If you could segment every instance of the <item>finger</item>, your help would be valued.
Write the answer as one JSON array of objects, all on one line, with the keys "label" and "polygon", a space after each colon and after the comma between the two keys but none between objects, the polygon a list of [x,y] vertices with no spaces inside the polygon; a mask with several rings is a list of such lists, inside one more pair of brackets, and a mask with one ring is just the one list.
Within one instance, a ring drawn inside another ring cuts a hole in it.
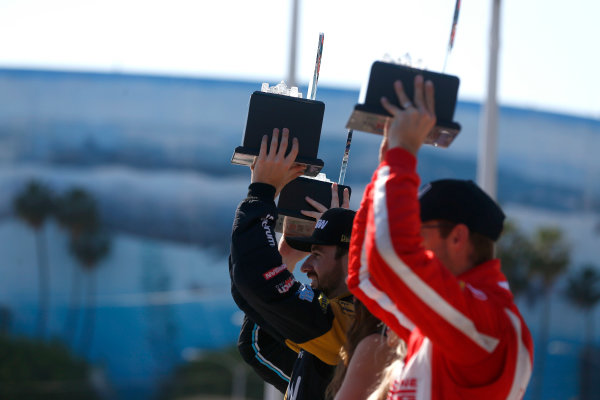
[{"label": "finger", "polygon": [[320,219],[320,218],[322,214],[321,212],[304,210],[299,211],[304,215],[315,219],[316,220]]},{"label": "finger", "polygon": [[404,90],[402,82],[398,80],[394,82],[394,88],[400,104],[406,109],[408,107],[413,104],[412,103],[410,99],[409,99]]},{"label": "finger", "polygon": [[278,150],[276,156],[279,159],[284,160],[285,158],[285,154],[288,145],[289,131],[287,128],[283,128],[282,133],[281,142]]},{"label": "finger", "polygon": [[414,80],[414,103],[417,109],[418,108],[420,111],[424,111],[426,106],[425,103],[424,99],[423,86],[424,81],[422,75],[417,75]]},{"label": "finger", "polygon": [[435,115],[435,91],[433,83],[430,79],[425,82],[425,102],[427,110],[433,115]]},{"label": "finger", "polygon": [[306,171],[306,165],[302,164],[293,164],[290,168],[302,173]]},{"label": "finger", "polygon": [[308,196],[305,196],[305,200],[314,208],[320,212],[324,212],[327,211],[328,208],[320,203],[313,199]]},{"label": "finger", "polygon": [[268,155],[269,158],[274,158],[276,154],[278,143],[279,128],[275,128],[273,131],[271,143]]},{"label": "finger", "polygon": [[331,204],[330,208],[336,208],[340,206],[339,199],[338,191],[338,187],[337,183],[332,183],[331,191],[332,195]]},{"label": "finger", "polygon": [[296,158],[299,151],[299,142],[298,140],[295,136],[292,140],[292,147],[289,154],[285,157],[285,161],[286,163],[290,163],[294,162]]},{"label": "finger", "polygon": [[304,166],[300,165],[298,166],[294,166],[292,167],[294,171],[294,179],[299,177],[303,175],[306,169]]},{"label": "finger", "polygon": [[381,163],[383,160],[388,149],[387,127],[388,126],[386,123],[386,131],[383,139],[380,145],[379,154],[379,162]]},{"label": "finger", "polygon": [[288,179],[288,183],[295,179],[301,176],[304,172],[305,168],[302,166],[291,166],[288,171],[287,175]]},{"label": "finger", "polygon": [[349,199],[350,195],[349,190],[348,188],[344,188],[343,193],[343,201],[341,206],[342,208],[349,209]]},{"label": "finger", "polygon": [[[266,157],[267,153],[267,144],[268,136],[266,135],[265,134],[262,138],[259,153],[259,158],[263,159]],[[255,161],[253,162],[256,162],[256,158]]]},{"label": "finger", "polygon": [[402,110],[396,106],[389,101],[386,97],[381,97],[380,101],[385,110],[387,111],[393,116],[397,115]]}]

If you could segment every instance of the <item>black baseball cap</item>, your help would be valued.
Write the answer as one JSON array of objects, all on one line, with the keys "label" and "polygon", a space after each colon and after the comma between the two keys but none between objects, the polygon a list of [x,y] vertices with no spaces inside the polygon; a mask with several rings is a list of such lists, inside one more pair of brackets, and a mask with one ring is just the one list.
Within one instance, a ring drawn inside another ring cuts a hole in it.
[{"label": "black baseball cap", "polygon": [[439,219],[457,223],[465,224],[471,231],[479,233],[496,242],[502,232],[505,215],[496,202],[471,180],[443,179],[426,184],[419,192],[420,216],[422,222]]},{"label": "black baseball cap", "polygon": [[311,236],[303,237],[286,237],[285,239],[288,245],[294,249],[310,253],[312,244],[319,245],[335,245],[343,247],[349,247],[350,238],[355,211],[342,208],[331,208],[323,213],[321,217],[317,222]]}]

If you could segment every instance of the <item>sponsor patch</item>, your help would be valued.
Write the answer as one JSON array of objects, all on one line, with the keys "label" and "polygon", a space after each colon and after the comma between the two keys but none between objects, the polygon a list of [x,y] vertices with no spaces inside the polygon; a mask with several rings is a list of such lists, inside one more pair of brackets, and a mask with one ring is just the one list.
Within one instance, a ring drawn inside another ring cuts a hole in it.
[{"label": "sponsor patch", "polygon": [[431,188],[431,184],[429,183],[428,183],[422,187],[419,191],[418,194],[418,198],[421,199],[421,197],[427,193]]},{"label": "sponsor patch", "polygon": [[276,276],[280,273],[287,269],[286,265],[284,264],[281,265],[270,270],[262,274],[265,280],[269,280]]},{"label": "sponsor patch", "polygon": [[315,226],[315,229],[324,229],[328,222],[329,221],[325,220],[319,219],[321,220],[318,220]]},{"label": "sponsor patch", "polygon": [[326,296],[322,293],[321,293],[318,298],[321,309],[324,314],[327,312],[327,308],[329,304],[329,301]]},{"label": "sponsor patch", "polygon": [[275,286],[278,292],[282,294],[287,293],[293,285],[295,282],[295,278],[291,277],[284,281],[285,282],[280,283]]},{"label": "sponsor patch", "polygon": [[314,292],[310,286],[305,286],[307,285],[302,284],[300,289],[298,290],[297,294],[299,299],[304,300],[310,302],[312,302],[314,298]]},{"label": "sponsor patch", "polygon": [[261,226],[263,227],[268,242],[271,247],[276,247],[277,245],[275,240],[272,234],[270,225],[269,225],[271,220],[272,221],[275,219],[269,214],[268,214],[263,218],[262,219]]},{"label": "sponsor patch", "polygon": [[468,283],[467,282],[466,286],[473,294],[473,296],[479,300],[480,300],[484,301],[488,299],[486,294],[482,291],[473,287],[473,286]]},{"label": "sponsor patch", "polygon": [[401,381],[395,380],[391,386],[388,395],[388,399],[397,400],[416,400],[417,388],[417,378],[408,378]]},{"label": "sponsor patch", "polygon": [[347,315],[352,316],[356,315],[355,314],[354,303],[349,302],[341,300],[338,303],[342,312]]}]

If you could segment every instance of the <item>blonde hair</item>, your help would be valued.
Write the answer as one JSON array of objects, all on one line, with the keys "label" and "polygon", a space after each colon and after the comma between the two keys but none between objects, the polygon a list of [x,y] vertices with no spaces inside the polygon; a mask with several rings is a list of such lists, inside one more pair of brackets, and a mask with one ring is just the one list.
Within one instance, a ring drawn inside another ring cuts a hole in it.
[{"label": "blonde hair", "polygon": [[353,355],[359,342],[368,335],[379,332],[381,321],[371,314],[364,304],[355,298],[354,302],[355,308],[355,318],[347,333],[347,338],[339,353],[340,360],[336,368],[332,379],[326,389],[325,398],[329,400],[334,398],[340,388],[345,377],[349,362]]},{"label": "blonde hair", "polygon": [[366,400],[386,400],[388,397],[388,393],[391,386],[401,370],[404,366],[404,359],[406,355],[406,342],[396,336],[397,342],[395,351],[397,358],[389,365],[385,368],[381,375],[381,378],[376,389],[373,392]]}]

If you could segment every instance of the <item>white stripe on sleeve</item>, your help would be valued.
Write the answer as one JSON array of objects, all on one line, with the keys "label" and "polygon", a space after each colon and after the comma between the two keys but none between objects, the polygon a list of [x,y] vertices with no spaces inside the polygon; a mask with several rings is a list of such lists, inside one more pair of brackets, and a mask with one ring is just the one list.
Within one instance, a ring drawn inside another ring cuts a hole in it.
[{"label": "white stripe on sleeve", "polygon": [[365,239],[363,242],[361,254],[361,264],[359,270],[359,287],[365,295],[373,300],[383,309],[391,314],[398,322],[402,326],[411,331],[415,328],[415,324],[402,313],[398,309],[390,298],[383,292],[374,286],[371,281],[367,266],[365,245],[366,239],[368,235],[365,235]]},{"label": "white stripe on sleeve", "polygon": [[389,230],[386,194],[386,185],[391,171],[388,165],[380,168],[375,182],[373,204],[375,223],[375,240],[378,251],[382,257],[399,279],[403,281],[410,290],[436,313],[486,351],[492,353],[499,343],[499,339],[483,334],[477,330],[472,320],[456,309],[426,283],[405,264],[396,253],[393,247]]},{"label": "white stripe on sleeve", "polygon": [[509,309],[504,309],[511,322],[515,331],[517,346],[517,352],[516,363],[512,385],[507,400],[521,400],[524,394],[532,372],[532,367],[528,351],[522,341],[522,328],[520,319]]}]

